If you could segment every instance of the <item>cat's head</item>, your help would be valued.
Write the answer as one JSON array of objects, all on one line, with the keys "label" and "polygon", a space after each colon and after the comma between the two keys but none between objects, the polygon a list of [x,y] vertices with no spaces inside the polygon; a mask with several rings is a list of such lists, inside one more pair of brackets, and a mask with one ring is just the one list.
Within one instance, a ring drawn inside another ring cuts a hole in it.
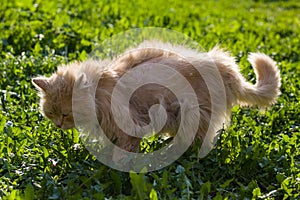
[{"label": "cat's head", "polygon": [[64,129],[69,129],[74,127],[74,121],[72,111],[72,93],[74,82],[74,75],[62,69],[59,70],[49,78],[45,77],[37,77],[32,79],[32,81],[35,86],[39,91],[40,99],[40,108],[41,112],[44,116],[48,118],[58,127]]}]

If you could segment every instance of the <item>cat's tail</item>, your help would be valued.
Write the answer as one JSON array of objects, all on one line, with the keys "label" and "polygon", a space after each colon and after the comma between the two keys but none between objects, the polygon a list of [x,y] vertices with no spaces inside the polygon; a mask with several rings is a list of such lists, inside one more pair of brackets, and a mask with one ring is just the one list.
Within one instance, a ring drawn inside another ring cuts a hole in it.
[{"label": "cat's tail", "polygon": [[238,90],[238,98],[239,102],[243,105],[265,107],[275,103],[280,93],[281,79],[279,70],[274,61],[268,56],[264,54],[260,53],[251,53],[248,58],[249,61],[253,67],[256,75],[256,82],[254,85],[244,80],[241,81],[241,86]]}]

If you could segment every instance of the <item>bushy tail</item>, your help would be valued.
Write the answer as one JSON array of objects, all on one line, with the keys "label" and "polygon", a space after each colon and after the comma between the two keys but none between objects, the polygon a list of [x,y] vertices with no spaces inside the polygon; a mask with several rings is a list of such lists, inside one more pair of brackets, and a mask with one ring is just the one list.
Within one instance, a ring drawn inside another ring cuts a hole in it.
[{"label": "bushy tail", "polygon": [[252,84],[242,80],[242,86],[239,92],[239,101],[243,104],[250,105],[256,105],[261,107],[265,107],[271,104],[275,103],[280,93],[281,82],[279,69],[277,67],[275,62],[271,58],[264,54],[260,53],[250,53],[248,60],[252,65],[254,69],[256,76],[257,81],[255,85]]}]

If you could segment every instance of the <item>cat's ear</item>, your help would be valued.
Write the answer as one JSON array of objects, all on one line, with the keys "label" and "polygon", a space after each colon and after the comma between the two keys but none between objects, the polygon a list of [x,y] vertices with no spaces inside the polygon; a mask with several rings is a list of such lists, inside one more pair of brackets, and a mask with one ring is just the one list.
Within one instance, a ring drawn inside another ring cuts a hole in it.
[{"label": "cat's ear", "polygon": [[82,75],[81,73],[76,81],[77,82],[81,84],[83,84],[87,83],[87,81],[86,74],[82,73]]},{"label": "cat's ear", "polygon": [[86,81],[86,76],[83,72],[82,74],[80,74],[77,80],[77,81],[81,83],[85,83]]},{"label": "cat's ear", "polygon": [[38,78],[34,78],[33,77],[32,82],[34,85],[38,90],[43,90],[41,91],[47,92],[47,90],[48,90],[50,86],[49,81],[49,79],[44,77],[36,77]]}]

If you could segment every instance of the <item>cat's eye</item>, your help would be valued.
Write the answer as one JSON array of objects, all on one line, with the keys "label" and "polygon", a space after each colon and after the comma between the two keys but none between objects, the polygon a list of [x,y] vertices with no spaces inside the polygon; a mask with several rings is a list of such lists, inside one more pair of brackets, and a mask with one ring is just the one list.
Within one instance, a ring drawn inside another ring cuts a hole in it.
[{"label": "cat's eye", "polygon": [[70,113],[64,113],[63,112],[62,117],[66,117],[69,116]]},{"label": "cat's eye", "polygon": [[48,112],[49,117],[50,116],[53,116],[53,112]]}]

